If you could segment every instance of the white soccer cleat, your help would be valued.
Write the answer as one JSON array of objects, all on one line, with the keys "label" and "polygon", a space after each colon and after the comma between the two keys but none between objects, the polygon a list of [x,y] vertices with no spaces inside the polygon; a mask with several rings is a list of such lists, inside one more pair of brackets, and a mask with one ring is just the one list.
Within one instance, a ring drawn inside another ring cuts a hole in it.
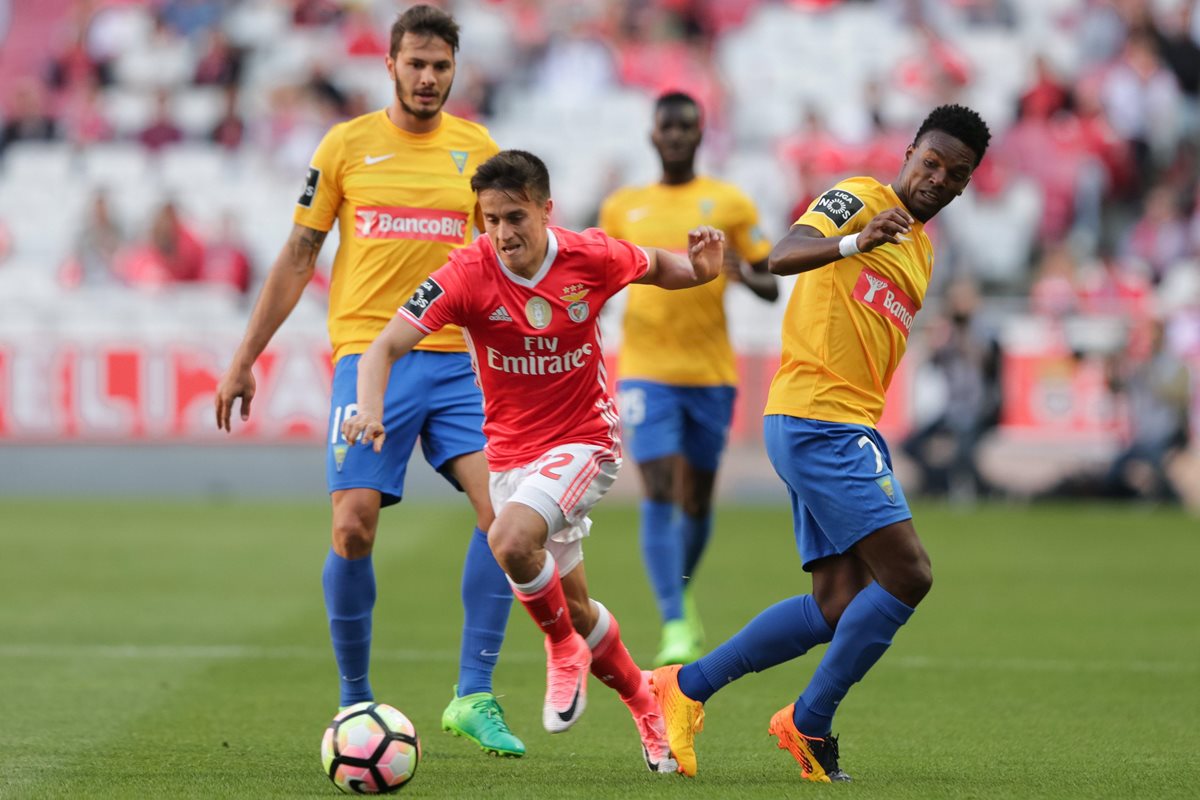
[{"label": "white soccer cleat", "polygon": [[545,642],[547,654],[547,688],[543,712],[543,727],[552,734],[566,731],[580,718],[586,706],[587,682],[591,661],[591,652],[582,636],[574,632],[570,639],[552,648],[548,636]]}]

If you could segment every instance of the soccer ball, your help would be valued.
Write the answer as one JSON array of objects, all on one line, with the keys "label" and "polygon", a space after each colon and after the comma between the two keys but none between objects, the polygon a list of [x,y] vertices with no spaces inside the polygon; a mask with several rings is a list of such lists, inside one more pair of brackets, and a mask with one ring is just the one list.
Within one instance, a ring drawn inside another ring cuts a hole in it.
[{"label": "soccer ball", "polygon": [[390,705],[368,702],[363,702],[351,706],[336,715],[324,733],[321,749],[323,767],[331,780],[342,792],[360,794],[390,793],[397,791],[412,779],[420,760],[420,742],[414,726],[405,715]]}]

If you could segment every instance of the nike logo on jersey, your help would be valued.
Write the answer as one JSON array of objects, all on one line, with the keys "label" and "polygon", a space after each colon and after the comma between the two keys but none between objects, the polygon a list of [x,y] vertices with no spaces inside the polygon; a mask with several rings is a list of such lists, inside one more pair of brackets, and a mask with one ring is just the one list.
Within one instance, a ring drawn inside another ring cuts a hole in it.
[{"label": "nike logo on jersey", "polygon": [[571,722],[575,716],[576,708],[578,704],[582,687],[582,681],[587,676],[581,676],[577,681],[576,688],[570,705],[566,710],[557,712],[558,716],[562,722]]},{"label": "nike logo on jersey", "polygon": [[373,165],[392,158],[397,154],[394,153],[374,157],[369,155],[365,156],[364,161],[366,165]]},{"label": "nike logo on jersey", "polygon": [[626,216],[627,222],[636,222],[648,216],[652,211],[652,209],[647,207],[642,207],[629,210]]},{"label": "nike logo on jersey", "polygon": [[513,322],[512,318],[507,311],[504,306],[500,306],[487,318],[491,321],[496,321]]}]

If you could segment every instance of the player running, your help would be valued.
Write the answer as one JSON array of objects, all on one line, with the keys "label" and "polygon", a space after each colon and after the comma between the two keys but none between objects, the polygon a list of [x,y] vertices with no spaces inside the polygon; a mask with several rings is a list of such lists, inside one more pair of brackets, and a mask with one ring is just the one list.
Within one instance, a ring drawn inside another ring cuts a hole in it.
[{"label": "player running", "polygon": [[381,420],[388,367],[448,323],[464,327],[484,395],[491,496],[497,515],[488,539],[516,594],[545,635],[548,676],[542,723],[551,734],[568,730],[585,710],[588,670],[618,692],[635,719],[648,768],[656,773],[677,770],[666,741],[660,712],[649,691],[648,672],[639,671],[621,640],[617,620],[604,606],[588,597],[581,542],[591,526],[587,513],[611,487],[621,462],[618,415],[606,387],[598,316],[607,299],[631,282],[652,283],[665,288],[684,288],[707,282],[720,273],[724,234],[706,226],[690,232],[687,257],[652,248],[644,250],[595,230],[578,233],[547,225],[553,205],[547,170],[536,155],[509,149],[488,160],[474,174],[471,185],[478,193],[487,235],[456,253],[421,285],[363,357],[358,384],[358,413],[342,423],[346,441],[372,442],[379,451],[389,437]]},{"label": "player running", "polygon": [[492,690],[492,677],[513,600],[507,581],[487,545],[486,532],[494,517],[488,493],[481,398],[460,331],[450,327],[423,341],[418,352],[395,367],[389,381],[383,419],[391,436],[379,454],[349,449],[339,433],[342,419],[353,413],[358,360],[404,300],[454,250],[470,242],[477,205],[469,180],[477,167],[499,150],[484,128],[441,111],[454,79],[460,28],[452,17],[428,5],[417,5],[402,13],[392,27],[387,69],[396,89],[390,107],[333,126],[317,149],[294,214],[295,225],[260,294],[242,342],[216,393],[217,426],[229,431],[232,406],[240,396],[242,419],[247,421],[256,386],[251,367],[296,304],[310,278],[325,235],[336,221],[340,237],[330,285],[329,330],[335,362],[326,463],[333,510],[332,545],[323,570],[325,601],[339,674],[341,706],[373,699],[368,670],[376,586],[371,556],[381,508],[401,501],[407,464],[419,435],[427,462],[468,496],[478,523],[468,545],[462,579],[464,614],[458,685],[442,720],[444,728],[497,755],[522,756],[526,747],[508,728]]},{"label": "player running", "polygon": [[653,672],[652,687],[662,706],[671,747],[684,775],[697,773],[694,737],[703,727],[705,701],[729,682],[800,656],[819,643],[831,642],[804,693],[773,716],[768,729],[795,758],[805,779],[823,782],[850,780],[840,768],[837,739],[831,735],[832,718],[839,703],[887,649],[894,636],[932,586],[930,561],[913,525],[903,490],[894,476],[886,443],[875,428],[883,409],[885,392],[905,349],[914,316],[923,301],[935,258],[924,225],[965,189],[991,138],[986,125],[974,111],[954,104],[932,110],[907,149],[900,173],[890,186],[867,177],[848,178],[820,196],[771,252],[770,270],[779,275],[799,274],[783,325],[783,357],[769,393],[763,429],[769,458],[790,492],[797,544],[804,569],[813,572],[813,595],[793,596],[764,610],[729,640],[692,665],[663,667]]},{"label": "player running", "polygon": [[729,245],[723,276],[699,288],[673,293],[646,284],[629,287],[619,359],[618,396],[626,442],[641,475],[644,494],[640,507],[640,539],[643,558],[664,624],[655,666],[694,660],[703,653],[703,631],[696,608],[691,583],[712,531],[712,499],[717,469],[732,418],[737,378],[734,354],[727,331],[723,296],[728,282],[740,282],[759,297],[772,302],[779,296],[776,281],[766,268],[771,245],[758,228],[758,214],[752,202],[733,185],[695,173],[695,157],[702,138],[701,108],[687,93],[671,92],[657,99],[651,140],[662,162],[662,177],[658,183],[617,190],[602,206],[599,225],[610,235],[639,244],[681,252],[690,230],[706,224],[725,232]]}]

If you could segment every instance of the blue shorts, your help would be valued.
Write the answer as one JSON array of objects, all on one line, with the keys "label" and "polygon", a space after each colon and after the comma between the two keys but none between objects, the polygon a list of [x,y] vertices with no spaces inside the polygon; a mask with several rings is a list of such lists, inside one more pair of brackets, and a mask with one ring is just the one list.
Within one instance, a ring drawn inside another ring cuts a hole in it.
[{"label": "blue shorts", "polygon": [[381,452],[377,454],[369,447],[347,445],[340,428],[345,417],[356,412],[358,355],[343,356],[336,364],[333,380],[327,455],[327,483],[330,492],[355,488],[378,489],[384,506],[400,502],[408,462],[419,435],[425,460],[458,489],[462,489],[445,468],[448,462],[459,456],[484,449],[482,395],[477,386],[468,353],[413,351],[396,362],[391,371],[384,404],[384,423],[387,435]]},{"label": "blue shorts", "polygon": [[734,386],[678,386],[643,380],[620,380],[618,384],[618,399],[625,442],[634,460],[641,463],[681,453],[689,464],[700,470],[716,472],[721,454],[726,446],[736,392]]},{"label": "blue shorts", "polygon": [[887,444],[876,429],[862,425],[826,422],[781,415],[769,415],[764,418],[764,436],[767,453],[774,468],[787,485],[792,506],[795,536],[804,569],[808,571],[816,560],[845,552],[867,535],[885,526],[911,518],[911,513],[901,486],[893,473]]}]

